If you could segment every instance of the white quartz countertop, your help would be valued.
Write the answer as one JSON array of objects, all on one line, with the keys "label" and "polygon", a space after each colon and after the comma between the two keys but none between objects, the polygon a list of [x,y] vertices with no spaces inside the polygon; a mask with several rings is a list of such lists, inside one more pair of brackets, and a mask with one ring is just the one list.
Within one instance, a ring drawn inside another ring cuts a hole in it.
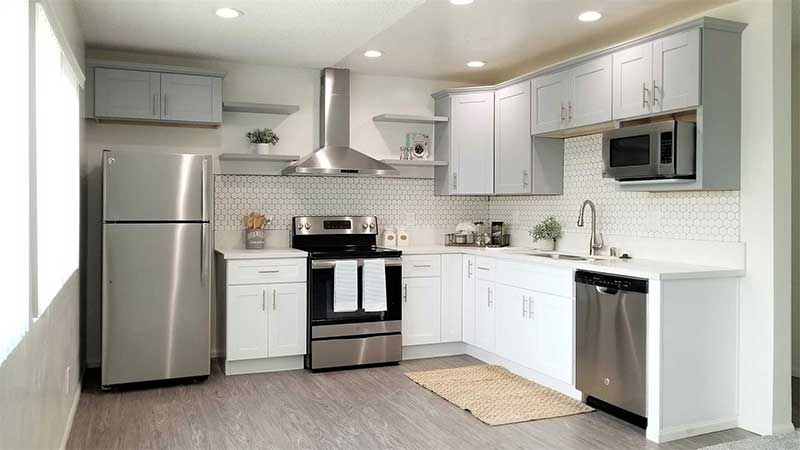
[{"label": "white quartz countertop", "polygon": [[602,256],[594,260],[572,260],[547,258],[533,255],[529,253],[545,253],[524,247],[480,248],[458,247],[436,245],[401,247],[404,255],[447,254],[467,254],[520,262],[548,265],[552,266],[642,278],[661,280],[740,277],[746,273],[743,269],[685,264],[673,262],[634,258],[626,260]]},{"label": "white quartz countertop", "polygon": [[303,258],[307,257],[307,252],[288,247],[266,247],[263,249],[251,250],[245,249],[221,248],[217,248],[216,252],[222,255],[224,259],[228,260],[243,259],[268,259],[291,258]]},{"label": "white quartz countertop", "polygon": [[[445,246],[441,245],[419,245],[421,246],[399,247],[405,255],[456,254],[466,254],[519,262],[539,264],[578,270],[584,270],[612,274],[658,280],[740,277],[746,273],[743,269],[685,264],[673,262],[634,258],[626,260],[601,256],[593,260],[577,260],[557,259],[531,255],[531,253],[544,253],[525,247],[480,248]],[[261,250],[232,249],[220,248],[215,250],[227,260],[244,259],[306,258],[307,252],[287,247],[268,247]]]}]

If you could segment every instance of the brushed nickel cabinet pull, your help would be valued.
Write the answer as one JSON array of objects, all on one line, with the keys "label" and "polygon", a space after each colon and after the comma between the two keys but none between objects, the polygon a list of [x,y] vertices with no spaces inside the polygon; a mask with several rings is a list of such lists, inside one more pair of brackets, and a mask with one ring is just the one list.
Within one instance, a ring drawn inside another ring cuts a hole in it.
[{"label": "brushed nickel cabinet pull", "polygon": [[273,303],[272,301],[273,310],[276,310],[276,289],[273,289],[272,295],[273,299],[272,297]]},{"label": "brushed nickel cabinet pull", "polygon": [[281,271],[279,270],[261,270],[263,271],[258,271],[258,273],[265,274],[275,273],[279,273]]}]

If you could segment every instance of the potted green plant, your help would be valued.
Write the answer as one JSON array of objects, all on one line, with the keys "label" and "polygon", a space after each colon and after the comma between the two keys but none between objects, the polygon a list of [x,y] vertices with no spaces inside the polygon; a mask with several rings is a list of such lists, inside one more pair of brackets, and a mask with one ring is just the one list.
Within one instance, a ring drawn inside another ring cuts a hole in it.
[{"label": "potted green plant", "polygon": [[529,232],[538,250],[551,251],[555,249],[556,240],[562,237],[562,225],[556,220],[554,216],[550,216],[530,230]]},{"label": "potted green plant", "polygon": [[251,144],[253,151],[258,154],[268,154],[272,152],[274,145],[278,143],[279,138],[272,129],[267,128],[263,129],[256,129],[245,134]]}]

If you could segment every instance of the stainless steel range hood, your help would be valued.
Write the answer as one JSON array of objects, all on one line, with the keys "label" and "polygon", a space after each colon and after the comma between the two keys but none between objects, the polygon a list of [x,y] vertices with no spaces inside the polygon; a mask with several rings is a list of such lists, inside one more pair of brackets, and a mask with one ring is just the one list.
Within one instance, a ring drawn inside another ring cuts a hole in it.
[{"label": "stainless steel range hood", "polygon": [[386,164],[349,147],[350,133],[350,74],[348,69],[324,68],[321,73],[320,136],[321,148],[292,164],[281,172],[285,175],[332,175],[355,176],[384,176],[397,174],[397,170]]}]

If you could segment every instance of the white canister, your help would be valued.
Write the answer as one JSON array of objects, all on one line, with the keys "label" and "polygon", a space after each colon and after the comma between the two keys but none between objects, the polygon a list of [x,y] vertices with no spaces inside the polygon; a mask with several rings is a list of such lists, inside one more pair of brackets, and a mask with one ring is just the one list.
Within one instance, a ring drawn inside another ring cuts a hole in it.
[{"label": "white canister", "polygon": [[397,235],[397,246],[400,247],[406,247],[410,245],[410,237],[407,231],[403,230],[398,230]]},{"label": "white canister", "polygon": [[382,234],[382,246],[387,247],[395,247],[397,244],[397,235],[394,231],[389,229],[385,229]]}]

